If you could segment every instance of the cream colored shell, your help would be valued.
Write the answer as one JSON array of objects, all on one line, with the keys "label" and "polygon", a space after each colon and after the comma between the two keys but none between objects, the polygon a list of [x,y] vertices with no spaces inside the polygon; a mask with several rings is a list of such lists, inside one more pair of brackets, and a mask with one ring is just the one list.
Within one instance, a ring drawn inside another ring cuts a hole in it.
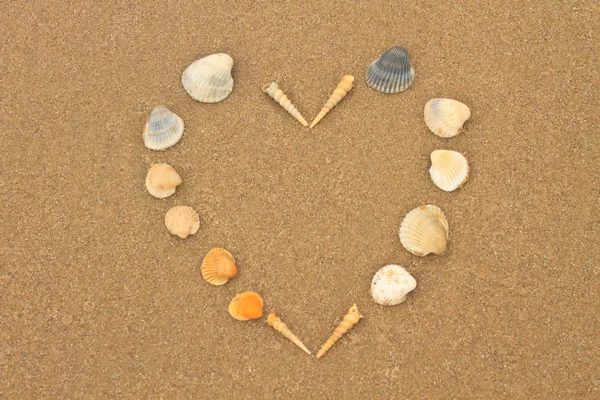
[{"label": "cream colored shell", "polygon": [[152,111],[144,129],[143,136],[145,146],[153,150],[163,150],[173,146],[180,140],[183,134],[184,128],[183,120],[173,112],[162,106],[157,106]]},{"label": "cream colored shell", "polygon": [[297,337],[287,326],[286,324],[282,322],[280,318],[276,314],[272,313],[268,316],[267,323],[277,331],[287,338],[295,344],[305,352],[310,355],[311,353],[301,341]]},{"label": "cream colored shell", "polygon": [[411,253],[418,256],[424,256],[431,253],[440,254],[445,252],[447,246],[449,226],[445,216],[441,209],[432,205],[425,205],[414,209],[408,213],[402,221],[399,233],[401,243]]},{"label": "cream colored shell", "polygon": [[355,303],[349,310],[342,320],[334,330],[332,334],[323,345],[317,354],[317,358],[321,358],[336,342],[360,320],[363,316],[358,310]]},{"label": "cream colored shell", "polygon": [[405,269],[397,265],[388,265],[381,268],[374,276],[371,285],[371,294],[375,302],[381,305],[391,306],[399,304],[405,301],[407,294],[416,288],[417,282]]},{"label": "cream colored shell", "polygon": [[324,116],[342,100],[353,87],[353,83],[355,79],[355,77],[351,75],[344,75],[341,80],[331,95],[328,100],[319,113],[315,118],[310,125],[310,128],[313,128],[318,122],[322,120]]},{"label": "cream colored shell", "polygon": [[199,229],[199,217],[197,213],[193,208],[186,206],[175,206],[168,210],[165,216],[165,224],[169,232],[182,238],[186,238],[187,236],[196,234]]},{"label": "cream colored shell", "polygon": [[175,193],[176,187],[182,183],[182,180],[180,176],[172,166],[164,163],[157,163],[151,165],[146,176],[145,185],[149,193],[156,198],[165,198],[170,196]]},{"label": "cream colored shell", "polygon": [[266,93],[278,103],[292,116],[296,119],[304,126],[308,126],[308,124],[304,117],[303,117],[291,101],[279,87],[279,85],[275,82],[262,86],[262,91]]},{"label": "cream colored shell", "polygon": [[462,186],[467,180],[469,173],[469,165],[465,156],[458,152],[446,150],[436,150],[431,153],[430,159],[432,164],[429,170],[430,175],[433,182],[436,186],[445,191],[450,192]]},{"label": "cream colored shell", "polygon": [[233,60],[229,55],[222,53],[207,56],[196,61],[187,67],[182,74],[182,84],[188,94],[193,98],[198,101],[206,103],[215,103],[224,100],[232,91],[234,82],[231,73],[233,65]]},{"label": "cream colored shell", "polygon": [[471,114],[469,108],[464,104],[455,100],[442,98],[434,98],[426,103],[424,110],[425,123],[432,132],[437,135],[444,138],[456,136],[462,131],[463,124],[469,119]]}]

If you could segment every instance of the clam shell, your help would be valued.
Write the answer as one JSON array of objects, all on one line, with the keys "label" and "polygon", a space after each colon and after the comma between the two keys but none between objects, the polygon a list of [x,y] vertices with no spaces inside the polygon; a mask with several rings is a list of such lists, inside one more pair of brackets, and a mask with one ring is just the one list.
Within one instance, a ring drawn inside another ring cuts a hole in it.
[{"label": "clam shell", "polygon": [[381,305],[392,306],[404,302],[407,294],[416,288],[417,282],[403,267],[396,265],[388,265],[381,268],[374,276],[371,285],[371,294],[375,302]]},{"label": "clam shell", "polygon": [[399,93],[409,88],[413,83],[415,76],[415,71],[411,64],[408,56],[408,52],[404,47],[396,46],[383,53],[380,57],[371,63],[366,72],[366,82],[370,87],[383,93]]},{"label": "clam shell", "polygon": [[234,82],[231,75],[233,60],[229,55],[222,53],[209,55],[194,62],[185,69],[182,75],[182,84],[188,94],[193,98],[198,101],[206,103],[215,103],[224,100],[232,91]]},{"label": "clam shell", "polygon": [[446,251],[449,227],[445,216],[440,208],[432,205],[425,205],[414,209],[407,214],[403,220],[400,227],[399,234],[402,245],[411,253],[418,256],[424,256],[431,253],[440,254]]},{"label": "clam shell", "polygon": [[182,137],[184,129],[184,124],[182,119],[173,112],[162,106],[157,106],[152,111],[144,129],[143,136],[145,146],[153,150],[163,150],[176,144]]},{"label": "clam shell", "polygon": [[228,308],[229,314],[237,320],[242,320],[257,319],[261,317],[263,313],[263,302],[261,296],[255,292],[247,291],[236,295],[231,301]]},{"label": "clam shell", "polygon": [[204,279],[209,283],[216,286],[225,284],[228,280],[237,274],[237,269],[233,255],[225,249],[219,248],[214,248],[206,255],[201,266],[201,272]]},{"label": "clam shell", "polygon": [[186,206],[175,206],[168,210],[165,216],[165,224],[169,232],[182,238],[186,238],[187,236],[196,234],[199,229],[199,217],[197,213],[193,208]]},{"label": "clam shell", "polygon": [[176,187],[182,183],[182,179],[173,167],[164,163],[157,163],[151,165],[146,176],[145,185],[149,193],[153,196],[159,198],[165,198],[170,196],[175,193]]},{"label": "clam shell", "polygon": [[445,191],[450,192],[462,186],[467,180],[469,172],[469,165],[467,159],[460,153],[454,151],[444,150],[436,150],[431,153],[430,159],[432,164],[429,170],[430,175],[432,180],[436,186]]},{"label": "clam shell", "polygon": [[469,108],[464,104],[456,100],[441,98],[434,98],[427,102],[424,108],[424,116],[427,127],[435,134],[444,138],[456,136],[462,131],[463,124],[469,119],[471,114]]}]

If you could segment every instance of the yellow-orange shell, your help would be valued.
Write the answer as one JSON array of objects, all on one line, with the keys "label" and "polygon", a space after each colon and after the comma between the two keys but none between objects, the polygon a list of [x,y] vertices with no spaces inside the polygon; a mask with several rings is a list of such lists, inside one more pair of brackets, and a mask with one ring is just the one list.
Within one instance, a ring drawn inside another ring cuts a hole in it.
[{"label": "yellow-orange shell", "polygon": [[219,248],[214,248],[206,255],[201,266],[201,272],[205,280],[212,285],[222,285],[237,274],[237,269],[233,255],[225,249]]},{"label": "yellow-orange shell", "polygon": [[228,310],[231,316],[238,320],[259,319],[263,314],[263,302],[261,296],[255,292],[247,291],[236,295],[229,304],[229,308]]}]

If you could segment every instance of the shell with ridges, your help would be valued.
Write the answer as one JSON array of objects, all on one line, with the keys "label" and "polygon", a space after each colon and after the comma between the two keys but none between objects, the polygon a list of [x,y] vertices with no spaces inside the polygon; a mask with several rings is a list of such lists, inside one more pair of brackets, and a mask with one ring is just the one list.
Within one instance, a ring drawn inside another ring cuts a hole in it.
[{"label": "shell with ridges", "polygon": [[353,87],[353,82],[355,79],[355,77],[350,75],[346,75],[342,77],[340,82],[329,98],[325,105],[324,105],[319,113],[311,123],[310,128],[312,128],[334,107],[340,102]]},{"label": "shell with ridges", "polygon": [[263,302],[261,296],[255,292],[247,291],[236,295],[230,302],[228,310],[230,315],[236,319],[244,321],[244,320],[257,319],[261,317],[263,313]]},{"label": "shell with ridges", "polygon": [[203,261],[201,267],[201,272],[205,280],[209,283],[216,286],[225,284],[228,280],[237,274],[237,269],[233,255],[225,249],[219,248],[214,248],[208,252]]},{"label": "shell with ridges", "polygon": [[317,358],[321,358],[332,346],[338,340],[360,320],[363,316],[358,310],[355,303],[349,310],[343,319],[335,329],[333,333],[323,345],[317,354]]},{"label": "shell with ridges", "polygon": [[176,144],[182,137],[184,129],[184,124],[182,119],[173,112],[162,106],[157,106],[152,111],[144,129],[143,136],[145,146],[153,150],[163,150]]},{"label": "shell with ridges", "polygon": [[279,332],[285,337],[291,341],[308,354],[310,355],[311,353],[306,347],[288,327],[273,313],[268,316],[267,323],[269,325]]},{"label": "shell with ridges", "polygon": [[366,82],[370,87],[383,93],[399,93],[409,88],[414,81],[415,75],[414,69],[410,62],[407,51],[404,47],[396,46],[383,53],[380,57],[371,63],[366,72]]},{"label": "shell with ridges", "polygon": [[381,268],[374,276],[371,285],[371,294],[375,302],[382,305],[390,306],[399,304],[405,301],[407,294],[416,288],[417,282],[405,269],[397,265],[388,265]]},{"label": "shell with ridges", "polygon": [[411,253],[418,256],[424,256],[431,253],[440,254],[446,251],[449,230],[448,223],[444,214],[441,209],[433,205],[425,205],[414,209],[406,215],[401,224],[399,234],[402,245]]},{"label": "shell with ridges", "polygon": [[229,55],[222,53],[210,55],[200,59],[189,65],[184,71],[182,75],[182,84],[188,94],[197,101],[208,103],[215,103],[224,100],[232,91],[234,82],[231,73],[233,65],[233,60]]},{"label": "shell with ridges", "polygon": [[463,124],[470,118],[471,114],[470,109],[464,104],[456,100],[441,98],[434,98],[427,102],[424,108],[424,116],[427,127],[435,134],[444,138],[452,137],[458,135],[462,130]]},{"label": "shell with ridges", "polygon": [[182,183],[182,180],[180,176],[173,167],[165,163],[156,163],[151,165],[146,176],[145,185],[149,193],[153,196],[159,198],[165,198],[170,196],[175,193],[176,187]]},{"label": "shell with ridges", "polygon": [[199,229],[199,217],[196,211],[192,208],[188,206],[175,206],[168,210],[165,216],[165,224],[169,232],[182,238],[185,238],[190,235],[194,235]]},{"label": "shell with ridges", "polygon": [[465,156],[458,152],[446,150],[436,150],[431,153],[430,159],[432,164],[429,170],[430,175],[432,180],[436,186],[445,191],[450,192],[462,186],[467,180],[469,173],[469,165]]},{"label": "shell with ridges", "polygon": [[296,119],[304,126],[308,126],[308,123],[291,101],[284,93],[276,82],[271,83],[263,86],[262,91],[266,93],[278,103],[291,115]]}]

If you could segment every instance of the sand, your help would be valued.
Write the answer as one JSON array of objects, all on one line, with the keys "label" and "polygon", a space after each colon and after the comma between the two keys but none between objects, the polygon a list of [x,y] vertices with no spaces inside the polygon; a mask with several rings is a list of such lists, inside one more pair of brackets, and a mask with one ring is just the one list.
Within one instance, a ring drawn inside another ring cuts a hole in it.
[{"label": "sand", "polygon": [[[132,2],[4,2],[0,6],[0,293],[0,398],[384,398],[595,399],[600,397],[600,274],[599,87],[600,23],[598,2],[478,2],[474,4],[370,1],[322,5],[318,2],[196,3],[171,1],[142,6]],[[415,257],[402,248],[397,235],[402,217],[415,206],[431,203],[443,208],[450,225],[450,244],[444,256]],[[180,83],[181,73],[194,59],[224,51],[234,58],[234,92],[220,104],[201,104],[188,97]],[[403,94],[384,95],[367,87],[363,76],[370,61],[395,44],[408,48],[418,78]],[[266,312],[275,312],[314,353],[311,358],[261,321],[239,322],[228,316],[227,305],[235,292],[254,289],[264,297]],[[344,73],[357,76],[355,89],[312,130],[305,129],[259,89],[276,79],[308,120],[313,119]],[[429,133],[421,117],[424,104],[434,96],[462,100],[473,111],[464,133],[450,140]],[[386,308],[372,303],[368,290],[374,272],[387,263],[403,264],[419,282],[405,304]],[[141,133],[146,119],[155,105],[164,105],[183,117],[187,127],[181,143],[162,153],[144,148]],[[441,148],[465,152],[471,163],[471,177],[462,189],[448,194],[432,185],[428,173],[430,151]],[[198,265],[211,247],[227,247],[238,259],[239,275],[216,289],[202,280]],[[175,195],[163,201],[150,197],[143,185],[149,163],[168,161],[184,178]],[[194,206],[201,216],[200,232],[184,241],[168,233],[162,221],[167,208],[178,204]],[[313,356],[353,302],[366,317],[319,361]]]}]

